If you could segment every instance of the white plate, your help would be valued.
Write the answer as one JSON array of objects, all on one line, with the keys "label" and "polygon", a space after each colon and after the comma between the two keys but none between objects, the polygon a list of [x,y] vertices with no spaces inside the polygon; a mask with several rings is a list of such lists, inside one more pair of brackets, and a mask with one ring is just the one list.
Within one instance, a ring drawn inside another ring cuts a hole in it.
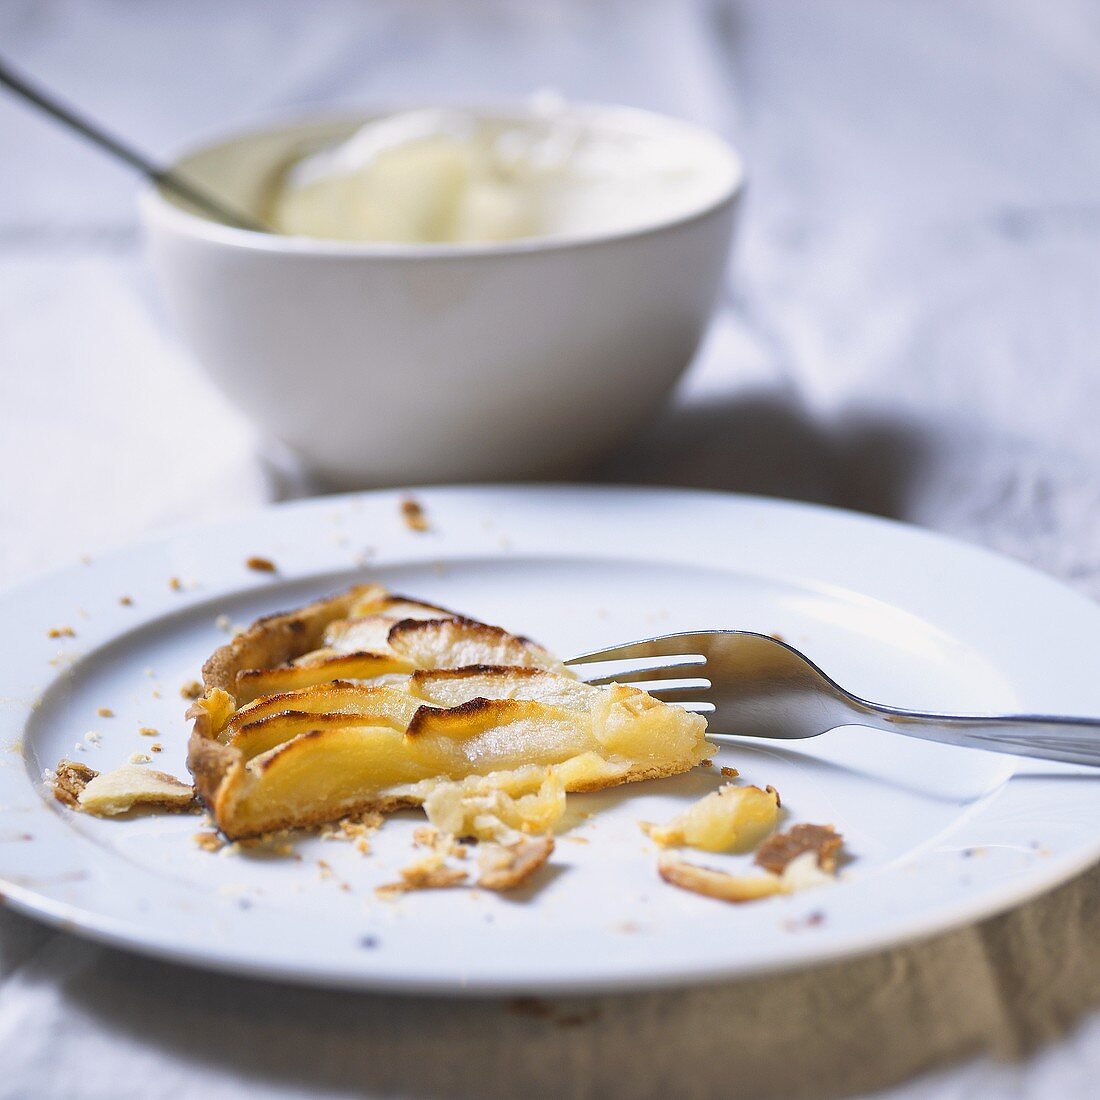
[{"label": "white plate", "polygon": [[[373,893],[411,858],[412,813],[388,821],[367,857],[342,842],[302,839],[295,858],[208,854],[191,842],[201,820],[191,815],[99,820],[70,812],[45,795],[41,773],[66,755],[106,769],[151,746],[139,727],[159,729],[157,767],[183,775],[187,732],[179,689],[225,636],[218,615],[240,623],[367,578],[532,635],[564,655],[659,632],[715,627],[779,631],[857,694],[901,705],[959,712],[1013,710],[1100,713],[1095,655],[1100,649],[1100,608],[1013,562],[893,523],[803,505],[692,492],[585,488],[451,488],[420,491],[432,528],[422,535],[404,527],[394,492],[300,502],[111,555],[39,580],[0,599],[6,644],[0,677],[0,875],[8,904],[80,934],[197,965],[321,984],[446,993],[590,991],[715,979],[809,964],[926,935],[1003,909],[1066,879],[1100,856],[1100,787],[1090,773],[851,728],[805,742],[750,743],[716,752],[716,762],[736,765],[748,782],[778,786],[790,821],[833,822],[853,856],[838,885],[738,907],[684,893],[662,883],[638,819],[662,820],[718,781],[705,773],[569,799],[578,823],[560,839],[551,872],[519,897],[464,890],[418,893],[387,903]],[[274,577],[246,570],[248,555],[270,556],[281,568]],[[746,866],[748,857],[707,856],[702,863]],[[48,630],[71,626],[77,636],[51,640]]]}]

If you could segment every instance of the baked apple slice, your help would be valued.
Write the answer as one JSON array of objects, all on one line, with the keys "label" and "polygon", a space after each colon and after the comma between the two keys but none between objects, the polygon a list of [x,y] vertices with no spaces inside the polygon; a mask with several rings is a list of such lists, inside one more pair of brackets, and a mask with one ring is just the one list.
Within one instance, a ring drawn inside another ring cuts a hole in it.
[{"label": "baked apple slice", "polygon": [[707,757],[706,720],[625,685],[591,686],[581,682],[554,656],[533,642],[493,626],[367,585],[288,613],[264,618],[213,654],[204,667],[204,694],[188,712],[194,721],[188,760],[198,790],[225,834],[233,839],[289,827],[316,825],[359,812],[422,804],[435,793],[434,805],[448,805],[451,820],[463,819],[454,802],[456,790],[484,800],[487,783],[513,806],[528,805],[539,820],[546,820],[547,790],[579,791],[680,773]]}]

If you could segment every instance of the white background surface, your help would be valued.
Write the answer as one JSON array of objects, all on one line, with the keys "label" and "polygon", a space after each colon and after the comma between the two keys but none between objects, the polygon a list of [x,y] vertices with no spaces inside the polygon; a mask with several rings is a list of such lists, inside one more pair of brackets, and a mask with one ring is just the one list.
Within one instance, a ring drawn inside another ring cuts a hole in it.
[{"label": "white background surface", "polygon": [[[290,107],[519,94],[549,84],[576,98],[620,101],[680,113],[728,132],[743,148],[752,180],[726,308],[675,407],[629,454],[619,455],[592,476],[755,490],[861,507],[918,521],[1019,555],[1095,594],[1100,593],[1100,438],[1096,431],[1100,262],[1100,18],[1087,2],[655,3],[266,3],[7,0],[0,8],[2,52],[149,147],[165,152],[204,133]],[[246,426],[194,373],[159,318],[135,237],[131,179],[19,108],[0,101],[0,466],[0,582],[172,523],[227,513],[304,487],[295,473],[271,473]],[[261,1074],[219,1034],[261,1043],[278,1005],[270,991],[186,980],[174,1011],[152,1018],[140,989],[173,983],[175,971],[104,952],[6,915],[0,923],[0,1044],[6,1065],[0,1096],[237,1095],[241,1077],[274,1094],[355,1094],[353,1078],[295,1072]],[[1100,1019],[1085,1017],[1052,1046],[1021,1065],[978,1063],[894,1091],[896,1096],[1082,1095],[1100,1065]],[[363,1008],[397,1051],[446,1019],[445,1007]],[[214,992],[236,1027],[196,1029],[194,1045],[178,1036],[201,1019]],[[333,1044],[356,1040],[335,1025]],[[442,1044],[433,1057],[459,1057]]]}]

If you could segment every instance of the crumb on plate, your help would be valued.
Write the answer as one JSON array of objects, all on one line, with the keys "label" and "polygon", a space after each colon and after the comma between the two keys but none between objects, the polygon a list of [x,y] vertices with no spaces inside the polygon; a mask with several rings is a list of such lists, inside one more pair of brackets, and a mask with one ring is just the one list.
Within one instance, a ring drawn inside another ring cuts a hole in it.
[{"label": "crumb on plate", "polygon": [[320,839],[325,840],[336,840],[354,842],[356,849],[362,854],[368,854],[370,850],[369,838],[380,829],[386,819],[379,811],[368,810],[359,814],[342,818],[337,822],[324,825],[320,832]]},{"label": "crumb on plate", "polygon": [[86,765],[63,758],[46,781],[52,784],[52,791],[56,800],[70,807],[75,808],[81,793],[89,782],[100,773]]},{"label": "crumb on plate", "polygon": [[462,859],[467,858],[467,847],[460,842],[453,834],[442,831],[430,825],[416,827],[413,834],[413,847],[427,848],[442,855]]},{"label": "crumb on plate", "polygon": [[757,852],[754,861],[757,865],[775,874],[782,874],[794,859],[806,852],[815,852],[818,867],[831,874],[836,869],[837,855],[843,842],[840,834],[830,825],[797,824],[785,832],[777,833],[765,840]]},{"label": "crumb on plate", "polygon": [[704,896],[734,903],[741,903],[775,895],[783,891],[780,876],[766,874],[736,875],[687,862],[664,854],[659,860],[658,871],[664,881],[681,889]]},{"label": "crumb on plate", "polygon": [[201,850],[212,853],[218,851],[223,847],[225,842],[216,832],[208,831],[204,831],[194,834],[192,838],[194,842]]},{"label": "crumb on plate", "polygon": [[401,498],[400,511],[405,524],[410,530],[424,532],[431,529],[423,507],[418,500],[410,496]]},{"label": "crumb on plate", "polygon": [[835,861],[830,869],[819,865],[817,851],[807,848],[786,863],[781,873],[766,872],[759,874],[737,875],[682,861],[666,853],[661,856],[658,865],[659,874],[664,881],[687,891],[729,902],[737,903],[757,900],[779,894],[789,894],[835,881]]},{"label": "crumb on plate", "polygon": [[554,850],[554,840],[548,836],[533,838],[524,837],[508,844],[488,842],[479,845],[478,860],[480,875],[477,881],[477,886],[500,892],[512,889],[522,884],[544,865]]},{"label": "crumb on plate", "polygon": [[377,887],[375,893],[382,898],[392,898],[408,892],[430,889],[441,889],[455,887],[465,882],[468,876],[464,870],[446,866],[444,856],[434,852],[400,869],[400,881]]},{"label": "crumb on plate", "polygon": [[294,833],[290,828],[272,830],[253,836],[243,838],[227,846],[234,850],[225,854],[234,854],[242,850],[257,851],[261,854],[282,857],[292,857],[299,861],[303,858],[296,853],[294,845]]}]

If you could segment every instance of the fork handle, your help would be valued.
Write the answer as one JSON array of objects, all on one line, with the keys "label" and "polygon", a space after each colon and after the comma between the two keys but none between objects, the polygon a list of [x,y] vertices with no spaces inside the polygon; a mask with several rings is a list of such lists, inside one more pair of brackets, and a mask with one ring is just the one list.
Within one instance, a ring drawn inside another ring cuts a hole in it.
[{"label": "fork handle", "polygon": [[932,714],[885,707],[852,698],[856,723],[935,742],[1082,765],[1100,766],[1100,719],[1034,715],[1017,715],[976,717]]}]

